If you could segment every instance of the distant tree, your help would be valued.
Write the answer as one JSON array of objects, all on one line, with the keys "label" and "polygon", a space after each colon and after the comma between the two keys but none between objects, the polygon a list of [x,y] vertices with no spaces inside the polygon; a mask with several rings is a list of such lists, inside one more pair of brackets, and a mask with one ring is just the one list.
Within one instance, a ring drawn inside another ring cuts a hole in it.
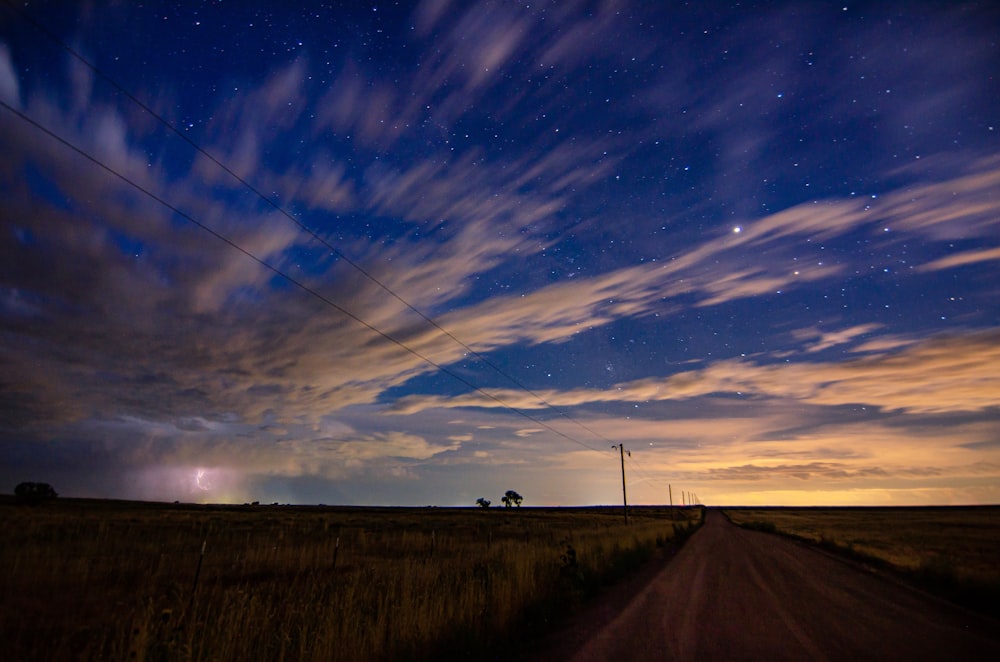
[{"label": "distant tree", "polygon": [[513,490],[507,490],[505,494],[501,499],[505,506],[505,507],[509,508],[513,506],[520,507],[523,497]]},{"label": "distant tree", "polygon": [[14,494],[21,501],[25,503],[34,504],[46,500],[56,498],[58,495],[52,486],[47,483],[39,482],[22,482],[15,487]]},{"label": "distant tree", "polygon": [[484,498],[485,497],[481,497],[476,500],[476,504],[483,508],[489,508],[491,504],[491,501]]}]

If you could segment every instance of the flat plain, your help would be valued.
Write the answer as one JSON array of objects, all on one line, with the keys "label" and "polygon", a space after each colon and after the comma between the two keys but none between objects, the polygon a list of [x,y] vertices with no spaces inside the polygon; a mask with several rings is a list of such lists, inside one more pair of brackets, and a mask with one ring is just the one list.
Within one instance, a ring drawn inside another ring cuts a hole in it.
[{"label": "flat plain", "polygon": [[956,507],[726,508],[725,513],[733,523],[755,529],[782,533],[815,543],[844,555],[894,571],[930,590],[955,601],[987,613],[1000,614],[1000,506]]},{"label": "flat plain", "polygon": [[512,648],[549,628],[588,597],[639,567],[660,549],[693,530],[701,510],[646,507],[630,509],[630,525],[624,525],[621,508],[363,508],[272,506],[204,506],[59,499],[34,506],[0,500],[4,528],[0,532],[0,635],[7,659],[214,660],[218,659],[327,660],[474,658]]}]

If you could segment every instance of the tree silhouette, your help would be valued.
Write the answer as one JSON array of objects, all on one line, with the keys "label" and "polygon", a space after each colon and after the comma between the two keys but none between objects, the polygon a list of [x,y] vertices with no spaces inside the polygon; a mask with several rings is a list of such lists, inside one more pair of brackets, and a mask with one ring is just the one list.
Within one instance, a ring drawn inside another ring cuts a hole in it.
[{"label": "tree silhouette", "polygon": [[509,508],[513,506],[520,507],[523,497],[513,490],[507,490],[505,494],[501,499],[505,506],[505,507]]},{"label": "tree silhouette", "polygon": [[484,498],[485,497],[481,497],[476,500],[476,504],[483,508],[487,508],[491,505],[491,501]]},{"label": "tree silhouette", "polygon": [[58,495],[52,486],[47,483],[39,482],[22,482],[15,487],[14,493],[17,498],[24,503],[35,504],[45,500],[56,498]]}]

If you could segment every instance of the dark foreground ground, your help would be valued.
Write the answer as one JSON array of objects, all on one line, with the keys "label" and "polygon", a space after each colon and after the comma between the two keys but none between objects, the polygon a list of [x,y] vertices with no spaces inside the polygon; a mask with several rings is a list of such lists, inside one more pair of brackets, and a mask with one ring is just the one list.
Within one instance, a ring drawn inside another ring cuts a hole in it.
[{"label": "dark foreground ground", "polygon": [[1000,660],[1000,622],[962,609],[886,577],[781,536],[746,530],[732,525],[720,511],[709,511],[704,525],[668,564],[650,569],[582,613],[538,651],[538,659],[593,660],[867,660]]}]

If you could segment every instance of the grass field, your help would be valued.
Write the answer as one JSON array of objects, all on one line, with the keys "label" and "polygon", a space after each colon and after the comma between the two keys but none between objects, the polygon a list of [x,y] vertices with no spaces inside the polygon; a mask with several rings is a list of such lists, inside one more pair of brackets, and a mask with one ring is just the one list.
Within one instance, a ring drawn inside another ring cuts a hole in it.
[{"label": "grass field", "polygon": [[5,659],[214,660],[228,659],[307,660],[428,659],[509,649],[512,641],[543,632],[589,594],[635,568],[701,517],[700,510],[636,507],[626,528],[619,509],[449,509],[193,506],[57,499],[34,507],[0,502],[4,525],[0,534],[0,629]]},{"label": "grass field", "polygon": [[907,576],[928,589],[985,612],[1000,614],[1000,506],[979,507],[817,508],[732,508],[725,511],[733,523],[762,530],[780,532],[814,542],[861,560],[872,562]]}]

